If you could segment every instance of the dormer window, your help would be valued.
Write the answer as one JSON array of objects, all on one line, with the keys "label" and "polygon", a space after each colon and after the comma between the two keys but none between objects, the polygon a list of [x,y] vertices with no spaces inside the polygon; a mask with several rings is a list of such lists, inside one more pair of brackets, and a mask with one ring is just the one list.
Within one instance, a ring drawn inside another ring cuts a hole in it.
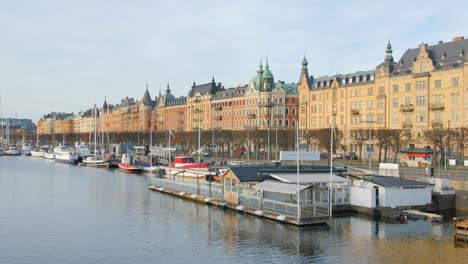
[{"label": "dormer window", "polygon": [[369,81],[370,79],[370,75],[367,75],[366,77],[366,81]]},{"label": "dormer window", "polygon": [[342,83],[343,85],[346,84],[346,79],[342,79]]},{"label": "dormer window", "polygon": [[359,76],[359,82],[362,82],[363,80],[363,76]]},{"label": "dormer window", "polygon": [[375,76],[373,75],[371,75],[370,78],[372,80],[374,80]]},{"label": "dormer window", "polygon": [[356,82],[356,76],[355,78],[353,75],[352,80],[351,82],[354,83]]},{"label": "dormer window", "polygon": [[441,59],[445,59],[446,57],[446,53],[444,53],[446,52],[442,53]]},{"label": "dormer window", "polygon": [[462,57],[464,54],[464,50],[462,50],[464,49],[460,50],[459,56]]}]

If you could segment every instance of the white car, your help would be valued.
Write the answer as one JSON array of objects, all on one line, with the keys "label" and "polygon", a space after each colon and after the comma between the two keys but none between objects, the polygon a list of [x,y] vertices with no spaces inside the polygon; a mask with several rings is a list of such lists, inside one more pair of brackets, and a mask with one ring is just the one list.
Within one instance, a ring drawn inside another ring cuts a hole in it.
[{"label": "white car", "polygon": [[338,154],[334,153],[336,154],[332,154],[332,158],[335,160],[336,159],[343,159],[343,155],[342,154]]}]

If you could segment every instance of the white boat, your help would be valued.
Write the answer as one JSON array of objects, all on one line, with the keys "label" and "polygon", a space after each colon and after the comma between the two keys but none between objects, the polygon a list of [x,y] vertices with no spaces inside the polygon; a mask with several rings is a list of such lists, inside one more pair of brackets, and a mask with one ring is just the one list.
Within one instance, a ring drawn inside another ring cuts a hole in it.
[{"label": "white boat", "polygon": [[8,149],[5,151],[5,155],[21,155],[21,152],[19,148],[15,145],[10,145]]},{"label": "white boat", "polygon": [[59,145],[58,147],[54,148],[54,150],[55,162],[60,163],[73,164],[77,164],[78,162],[78,157],[74,150],[65,145]]},{"label": "white boat", "polygon": [[5,153],[3,149],[1,147],[0,149],[0,156],[3,156]]},{"label": "white boat", "polygon": [[31,156],[34,157],[45,157],[46,152],[47,152],[50,147],[48,146],[42,146],[42,147],[31,150]]},{"label": "white boat", "polygon": [[46,152],[45,150],[44,157],[47,159],[51,159],[51,160],[55,159],[55,156],[53,148],[48,148]]},{"label": "white boat", "polygon": [[82,163],[88,166],[109,166],[109,160],[111,159],[106,159],[103,154],[98,154],[97,147],[97,108],[95,105],[94,110],[95,110],[94,123],[94,154],[93,156],[89,156],[82,160]]},{"label": "white boat", "polygon": [[76,149],[76,152],[79,158],[83,158],[83,159],[91,155],[90,151],[88,147],[89,146],[87,146],[83,144],[79,144],[81,145],[77,145],[75,149]]},{"label": "white boat", "polygon": [[24,155],[32,155],[31,152],[31,145],[28,143],[24,143],[22,144],[21,153]]}]

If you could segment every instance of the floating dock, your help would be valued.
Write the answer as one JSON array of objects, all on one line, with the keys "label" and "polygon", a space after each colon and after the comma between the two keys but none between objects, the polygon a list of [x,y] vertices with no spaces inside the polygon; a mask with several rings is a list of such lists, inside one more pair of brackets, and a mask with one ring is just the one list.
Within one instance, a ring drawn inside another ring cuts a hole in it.
[{"label": "floating dock", "polygon": [[[441,221],[443,218],[443,216],[441,215],[430,213],[422,212],[418,210],[404,210],[405,212],[409,214],[409,218],[416,218],[420,217],[427,220],[436,221]],[[415,216],[417,217],[413,217],[413,215]]]},{"label": "floating dock", "polygon": [[241,213],[252,215],[257,217],[264,218],[278,222],[299,226],[322,225],[327,225],[329,220],[329,216],[323,217],[315,217],[312,219],[309,218],[305,219],[301,219],[300,221],[295,217],[288,216],[271,212],[259,210],[258,208],[254,208],[245,206],[233,205],[223,201],[218,198],[205,197],[201,195],[198,195],[183,191],[180,191],[167,188],[151,185],[147,187],[150,189],[150,190],[172,195],[184,199],[189,200],[200,203],[215,206],[224,209],[229,209]]}]

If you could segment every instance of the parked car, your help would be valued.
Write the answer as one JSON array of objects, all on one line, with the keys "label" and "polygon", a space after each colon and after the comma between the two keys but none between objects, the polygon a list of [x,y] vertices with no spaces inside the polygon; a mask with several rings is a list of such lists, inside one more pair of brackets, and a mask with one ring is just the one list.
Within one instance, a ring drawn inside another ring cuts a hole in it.
[{"label": "parked car", "polygon": [[328,157],[328,153],[324,153],[326,152],[322,153],[321,152],[320,157],[322,159],[327,159]]},{"label": "parked car", "polygon": [[333,154],[332,155],[333,160],[338,159],[343,159],[343,156],[344,155],[335,153]]},{"label": "parked car", "polygon": [[358,155],[354,152],[349,152],[344,158],[348,160],[358,160]]}]

